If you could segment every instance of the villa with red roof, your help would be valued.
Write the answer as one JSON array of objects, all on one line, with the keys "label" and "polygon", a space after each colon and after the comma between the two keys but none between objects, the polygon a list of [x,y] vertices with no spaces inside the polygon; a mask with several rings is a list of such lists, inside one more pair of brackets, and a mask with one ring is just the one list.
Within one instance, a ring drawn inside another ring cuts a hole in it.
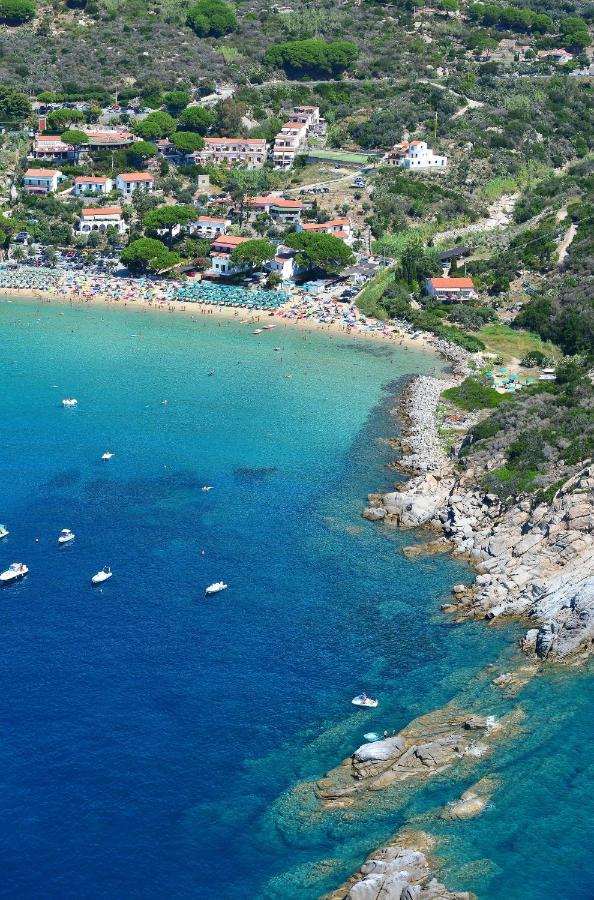
[{"label": "villa with red roof", "polygon": [[106,195],[110,193],[113,189],[113,182],[111,178],[106,177],[84,176],[77,176],[74,180],[74,187],[73,192],[75,196],[80,196],[85,194]]},{"label": "villa with red roof", "polygon": [[224,235],[231,222],[224,216],[211,216],[203,215],[189,225],[189,233],[197,237],[216,237],[220,235]]},{"label": "villa with red roof", "polygon": [[232,251],[239,245],[247,240],[248,238],[229,235],[220,235],[212,241],[210,250],[211,268],[208,274],[219,276],[231,276],[249,270],[249,265],[233,265],[230,259]]},{"label": "villa with red roof", "polygon": [[262,139],[207,137],[204,140],[204,149],[194,152],[193,157],[197,164],[207,165],[212,163],[230,166],[239,166],[247,168],[261,168],[265,164],[267,152],[266,141]]},{"label": "villa with red roof", "polygon": [[296,224],[300,222],[303,205],[302,201],[273,196],[262,196],[253,198],[247,201],[247,205],[255,216],[260,212],[269,215],[274,222],[287,225]]},{"label": "villa with red roof", "polygon": [[137,190],[151,193],[154,188],[155,179],[152,174],[143,172],[135,172],[133,173],[127,173],[119,174],[116,179],[116,189],[126,196],[130,195]]},{"label": "villa with red roof", "polygon": [[433,296],[442,301],[460,301],[472,298],[475,294],[474,284],[472,278],[468,277],[433,277],[426,280],[426,292],[429,296]]},{"label": "villa with red roof", "polygon": [[322,223],[311,223],[301,224],[297,226],[297,231],[302,231],[314,233],[323,233],[330,234],[342,240],[347,244],[351,244],[354,240],[351,223],[348,218],[338,218]]},{"label": "villa with red roof", "polygon": [[113,206],[115,207],[83,208],[77,228],[78,232],[82,234],[88,234],[94,231],[104,233],[109,228],[115,228],[120,235],[127,231],[128,227],[122,216],[122,208]]},{"label": "villa with red roof", "polygon": [[25,172],[23,186],[25,192],[30,193],[44,195],[56,191],[60,182],[64,180],[64,176],[59,170],[51,169],[40,169],[30,168]]},{"label": "villa with red roof", "polygon": [[284,124],[281,130],[276,136],[273,149],[271,153],[274,169],[284,170],[289,169],[293,166],[296,154],[306,146],[309,134],[319,134],[324,133],[319,113],[319,107],[309,106],[295,106],[292,111],[290,119]]}]

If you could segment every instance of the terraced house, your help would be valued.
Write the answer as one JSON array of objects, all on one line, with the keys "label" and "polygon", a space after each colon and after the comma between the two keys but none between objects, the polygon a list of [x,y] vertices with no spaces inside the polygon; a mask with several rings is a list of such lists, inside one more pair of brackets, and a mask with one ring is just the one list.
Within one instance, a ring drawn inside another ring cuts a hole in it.
[{"label": "terraced house", "polygon": [[229,166],[239,166],[247,168],[261,168],[265,164],[267,153],[267,146],[265,139],[206,137],[204,141],[204,149],[195,152],[193,156],[195,163],[205,165],[211,163]]}]

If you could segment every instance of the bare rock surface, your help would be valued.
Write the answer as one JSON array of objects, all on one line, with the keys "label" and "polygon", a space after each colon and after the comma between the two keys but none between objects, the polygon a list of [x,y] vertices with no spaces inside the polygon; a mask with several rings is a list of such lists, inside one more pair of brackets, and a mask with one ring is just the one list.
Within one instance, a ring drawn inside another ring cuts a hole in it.
[{"label": "bare rock surface", "polygon": [[327,895],[323,900],[476,900],[475,895],[468,892],[450,892],[435,876],[434,867],[428,855],[435,845],[435,839],[424,832],[414,832],[402,831],[391,841],[371,854],[357,873],[338,889]]}]

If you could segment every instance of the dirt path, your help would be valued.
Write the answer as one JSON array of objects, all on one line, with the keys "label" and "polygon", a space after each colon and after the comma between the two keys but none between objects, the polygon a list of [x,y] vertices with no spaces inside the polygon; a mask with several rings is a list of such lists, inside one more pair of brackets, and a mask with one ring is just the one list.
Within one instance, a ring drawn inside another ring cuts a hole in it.
[{"label": "dirt path", "polygon": [[564,262],[568,252],[568,250],[577,232],[577,226],[573,221],[569,227],[559,245],[558,246],[558,265],[561,266]]}]

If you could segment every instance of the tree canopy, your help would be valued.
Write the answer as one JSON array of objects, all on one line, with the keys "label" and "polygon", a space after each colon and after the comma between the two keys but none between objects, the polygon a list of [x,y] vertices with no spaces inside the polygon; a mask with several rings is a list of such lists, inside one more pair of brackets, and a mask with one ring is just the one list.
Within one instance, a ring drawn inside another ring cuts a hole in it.
[{"label": "tree canopy", "polygon": [[71,129],[62,133],[61,138],[63,143],[76,147],[80,147],[88,142],[88,135],[81,130]]},{"label": "tree canopy", "polygon": [[135,134],[146,141],[151,141],[167,137],[172,134],[176,127],[176,121],[167,111],[154,111],[135,125]]},{"label": "tree canopy", "polygon": [[174,112],[178,112],[182,110],[187,106],[191,99],[191,95],[190,92],[183,90],[173,90],[167,92],[162,96],[168,108]]},{"label": "tree canopy", "polygon": [[173,232],[176,226],[180,225],[184,225],[196,218],[196,210],[192,207],[180,205],[163,205],[150,210],[145,214],[143,220],[145,227],[152,229],[167,229],[169,248],[170,250],[173,238]]},{"label": "tree canopy", "polygon": [[32,19],[36,12],[36,5],[34,0],[0,0],[0,21],[9,25],[17,25]]},{"label": "tree canopy", "polygon": [[4,125],[13,124],[19,124],[31,114],[31,105],[28,97],[24,94],[7,85],[0,85],[0,120]]},{"label": "tree canopy", "polygon": [[203,107],[197,106],[191,106],[183,110],[177,121],[178,129],[182,131],[186,131],[195,132],[202,135],[206,134],[208,130],[214,122],[216,117],[212,112]]},{"label": "tree canopy", "polygon": [[127,149],[127,153],[134,163],[138,165],[155,156],[157,152],[156,146],[152,143],[145,140],[141,140],[136,142],[135,142]]},{"label": "tree canopy", "polygon": [[287,236],[283,243],[297,250],[297,261],[298,265],[310,268],[316,268],[329,273],[337,273],[353,262],[354,258],[353,254],[341,239],[329,234],[310,232],[298,232]]},{"label": "tree canopy", "polygon": [[161,241],[150,238],[142,238],[133,241],[122,251],[121,258],[122,263],[132,272],[139,273],[147,271],[153,261],[162,261],[168,252],[166,246]]},{"label": "tree canopy", "polygon": [[341,73],[355,62],[358,56],[358,48],[354,43],[344,40],[328,42],[320,38],[291,41],[269,47],[264,56],[264,63],[270,67],[283,68],[290,77],[314,76],[319,77],[335,76]]},{"label": "tree canopy", "polygon": [[237,26],[237,21],[233,7],[222,0],[199,0],[188,9],[187,23],[200,38],[209,36],[218,37],[235,30]]},{"label": "tree canopy", "polygon": [[254,266],[260,266],[265,262],[273,258],[276,252],[275,247],[272,243],[264,239],[252,239],[236,246],[231,253],[231,259],[232,263],[248,264]]},{"label": "tree canopy", "polygon": [[50,113],[47,118],[47,126],[50,131],[54,131],[61,133],[68,126],[75,123],[83,123],[85,117],[81,111],[73,109],[59,109]]},{"label": "tree canopy", "polygon": [[204,140],[199,134],[189,131],[180,131],[172,134],[170,140],[179,151],[186,153],[191,153],[200,150],[204,147]]}]

